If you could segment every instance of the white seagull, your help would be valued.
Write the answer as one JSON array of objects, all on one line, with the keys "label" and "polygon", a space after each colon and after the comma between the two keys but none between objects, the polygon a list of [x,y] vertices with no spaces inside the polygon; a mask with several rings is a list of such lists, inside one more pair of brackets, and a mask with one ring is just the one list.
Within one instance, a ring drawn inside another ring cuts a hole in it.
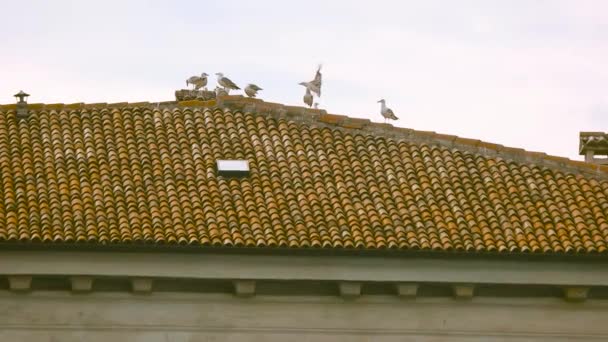
[{"label": "white seagull", "polygon": [[249,84],[245,87],[244,91],[248,97],[255,98],[257,94],[258,91],[263,90],[263,89],[258,86],[254,84]]},{"label": "white seagull", "polygon": [[187,86],[191,85],[190,84],[194,85],[194,90],[198,90],[201,88],[206,87],[206,86],[208,82],[208,78],[207,78],[209,75],[205,73],[202,73],[201,76],[193,76],[187,79],[186,82]]},{"label": "white seagull", "polygon": [[236,84],[229,79],[222,74],[224,73],[216,73],[217,77],[217,81],[220,86],[224,88],[224,89],[228,94],[231,89],[238,90],[240,89]]},{"label": "white seagull", "polygon": [[377,102],[380,103],[381,103],[381,115],[385,118],[385,122],[386,124],[387,120],[398,120],[398,119],[392,110],[386,106],[385,102],[387,102],[383,99],[382,99]]},{"label": "white seagull", "polygon": [[302,85],[314,93],[319,97],[321,96],[322,76],[321,72],[320,71],[322,66],[323,65],[319,64],[315,77],[312,81],[308,82],[300,82],[299,85]]},{"label": "white seagull", "polygon": [[313,104],[313,96],[309,88],[306,88],[306,92],[304,96],[303,95],[303,100],[305,104],[307,104],[310,108]]}]

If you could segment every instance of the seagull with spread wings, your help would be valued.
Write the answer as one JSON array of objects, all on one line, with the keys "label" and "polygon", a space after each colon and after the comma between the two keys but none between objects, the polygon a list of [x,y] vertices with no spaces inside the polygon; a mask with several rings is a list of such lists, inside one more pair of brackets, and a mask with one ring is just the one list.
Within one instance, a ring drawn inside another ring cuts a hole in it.
[{"label": "seagull with spread wings", "polygon": [[319,64],[315,77],[312,81],[308,82],[301,82],[298,84],[304,86],[319,97],[321,96],[322,77],[322,73],[320,71],[322,66],[323,65]]}]

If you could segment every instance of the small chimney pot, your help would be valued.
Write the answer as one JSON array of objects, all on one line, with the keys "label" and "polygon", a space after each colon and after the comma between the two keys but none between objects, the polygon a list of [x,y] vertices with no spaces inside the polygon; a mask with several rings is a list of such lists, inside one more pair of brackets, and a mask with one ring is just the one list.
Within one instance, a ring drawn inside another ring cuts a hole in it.
[{"label": "small chimney pot", "polygon": [[[608,134],[603,132],[580,132],[579,139],[579,154],[585,156],[585,162],[603,165],[608,165],[608,158],[606,158],[608,155]],[[602,156],[599,159],[598,156]]]},{"label": "small chimney pot", "polygon": [[27,118],[29,113],[27,99],[30,95],[21,90],[20,92],[14,95],[18,100],[16,104],[17,104],[16,111],[16,117],[20,119],[24,119]]}]

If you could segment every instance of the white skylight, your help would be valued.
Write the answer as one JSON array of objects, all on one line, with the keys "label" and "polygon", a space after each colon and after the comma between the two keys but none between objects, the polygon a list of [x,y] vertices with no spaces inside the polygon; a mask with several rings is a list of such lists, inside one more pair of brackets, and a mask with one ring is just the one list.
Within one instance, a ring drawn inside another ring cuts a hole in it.
[{"label": "white skylight", "polygon": [[243,176],[249,174],[250,169],[249,168],[249,164],[247,160],[217,160],[217,169],[219,175],[230,176]]}]

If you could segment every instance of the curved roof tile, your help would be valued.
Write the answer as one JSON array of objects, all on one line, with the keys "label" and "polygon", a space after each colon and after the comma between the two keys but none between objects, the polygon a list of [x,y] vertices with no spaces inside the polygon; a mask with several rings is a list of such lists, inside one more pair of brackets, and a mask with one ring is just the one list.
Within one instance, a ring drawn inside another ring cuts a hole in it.
[{"label": "curved roof tile", "polygon": [[[28,120],[17,120],[11,106],[0,107],[0,242],[124,244],[133,243],[274,248],[380,249],[516,253],[606,253],[608,238],[608,185],[603,168],[527,152],[516,151],[473,140],[390,127],[313,110],[297,116],[289,113],[304,109],[284,106],[278,115],[269,115],[273,106],[259,101],[253,111],[246,105],[223,108],[196,103],[92,105],[34,105]],[[216,159],[247,159],[252,170],[246,178],[220,178],[215,171]],[[318,124],[310,124],[304,115],[313,116]],[[510,153],[523,158],[504,158]]]}]

